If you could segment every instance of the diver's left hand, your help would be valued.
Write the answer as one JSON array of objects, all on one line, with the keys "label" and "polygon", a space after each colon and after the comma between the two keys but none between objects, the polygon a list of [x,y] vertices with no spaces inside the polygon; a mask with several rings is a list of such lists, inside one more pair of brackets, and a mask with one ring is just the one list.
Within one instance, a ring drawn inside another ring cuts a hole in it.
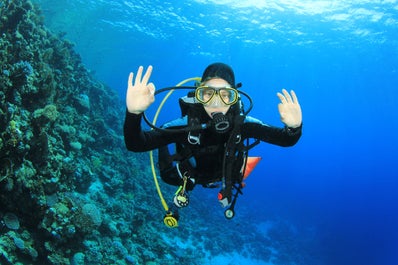
[{"label": "diver's left hand", "polygon": [[278,109],[281,117],[281,121],[287,126],[291,128],[296,128],[300,126],[302,122],[302,113],[301,108],[296,95],[294,91],[292,89],[291,91],[291,95],[286,89],[282,89],[282,93],[278,92],[277,94],[278,98],[282,101],[278,105]]}]

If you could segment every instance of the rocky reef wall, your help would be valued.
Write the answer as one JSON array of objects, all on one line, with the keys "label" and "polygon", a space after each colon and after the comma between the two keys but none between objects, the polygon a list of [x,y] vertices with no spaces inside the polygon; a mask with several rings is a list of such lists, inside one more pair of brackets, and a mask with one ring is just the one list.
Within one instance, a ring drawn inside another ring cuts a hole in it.
[{"label": "rocky reef wall", "polygon": [[[59,35],[54,34],[45,27],[38,7],[26,0],[5,1],[0,3],[0,189],[0,264],[85,264],[138,264],[144,262],[143,250],[157,245],[139,234],[150,234],[156,231],[145,227],[143,219],[149,218],[148,209],[159,209],[158,205],[147,205],[158,201],[147,199],[147,194],[154,192],[147,163],[147,155],[127,153],[122,136],[122,124],[124,117],[124,104],[113,90],[95,80],[82,63],[79,55],[74,52],[73,44]],[[154,226],[162,226],[160,218],[152,218],[160,223]]]}]

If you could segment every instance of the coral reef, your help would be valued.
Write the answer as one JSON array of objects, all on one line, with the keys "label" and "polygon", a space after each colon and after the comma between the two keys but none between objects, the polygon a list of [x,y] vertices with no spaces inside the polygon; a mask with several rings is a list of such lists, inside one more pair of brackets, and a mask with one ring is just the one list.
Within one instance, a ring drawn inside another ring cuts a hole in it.
[{"label": "coral reef", "polygon": [[[98,247],[87,254],[85,243],[90,241],[97,246],[101,230],[113,236],[121,234],[120,227],[129,232],[129,225],[118,225],[112,220],[123,219],[127,220],[132,217],[123,212],[116,200],[109,200],[116,193],[127,189],[133,193],[137,186],[130,179],[137,176],[136,167],[130,164],[137,163],[142,155],[127,154],[121,134],[123,112],[124,108],[116,93],[93,78],[81,62],[80,58],[73,50],[73,44],[50,32],[43,24],[43,19],[38,8],[29,1],[4,1],[0,5],[0,56],[1,60],[0,79],[0,163],[0,218],[2,226],[0,241],[0,264],[83,264],[82,260],[95,260],[89,255],[96,255],[103,250]],[[110,254],[96,264],[111,264],[115,258]],[[124,250],[123,254],[131,260],[139,261],[139,258],[130,258],[139,253]],[[119,214],[113,215],[117,207]],[[122,257],[123,262],[131,264]]]},{"label": "coral reef", "polygon": [[[185,225],[171,231],[162,224],[163,213],[152,182],[147,154],[127,153],[122,136],[122,125],[125,108],[115,91],[94,79],[82,63],[79,55],[74,52],[72,43],[53,33],[44,26],[40,10],[30,0],[5,0],[0,3],[0,88],[0,264],[70,264],[74,265],[91,264],[202,264],[210,257],[225,252],[241,251],[242,255],[253,256],[258,259],[273,258],[273,263],[278,260],[276,252],[271,252],[271,239],[258,233],[254,234],[236,233],[239,226],[228,229],[223,218],[209,225],[208,219],[213,219],[215,210],[196,199],[196,206],[185,212]],[[283,255],[283,264],[293,264],[288,255]],[[164,194],[173,194],[175,189],[165,186]],[[245,231],[251,224],[247,222],[240,230]],[[283,235],[274,232],[275,237]],[[249,242],[264,242],[260,244]]]}]

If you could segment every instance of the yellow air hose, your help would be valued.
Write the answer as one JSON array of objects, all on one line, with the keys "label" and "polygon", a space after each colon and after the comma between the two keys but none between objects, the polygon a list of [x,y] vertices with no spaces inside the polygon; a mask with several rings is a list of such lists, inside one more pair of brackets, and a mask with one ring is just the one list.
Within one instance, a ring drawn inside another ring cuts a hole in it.
[{"label": "yellow air hose", "polygon": [[[163,207],[166,212],[168,212],[169,208],[162,194],[159,183],[158,182],[156,173],[154,160],[153,155],[153,151],[150,151],[149,154],[150,158],[151,168],[156,188]],[[164,104],[174,91],[176,89],[171,89],[164,98],[160,104],[155,114],[152,124],[155,125],[160,112]],[[178,87],[191,81],[199,81],[202,79],[199,77],[192,77],[194,78],[189,78],[182,81],[175,86]]]}]

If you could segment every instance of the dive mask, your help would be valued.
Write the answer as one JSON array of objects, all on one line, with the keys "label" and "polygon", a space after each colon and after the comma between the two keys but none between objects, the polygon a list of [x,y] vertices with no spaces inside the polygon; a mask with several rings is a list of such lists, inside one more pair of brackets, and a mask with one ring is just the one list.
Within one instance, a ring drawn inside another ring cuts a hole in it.
[{"label": "dive mask", "polygon": [[196,100],[205,105],[213,103],[211,102],[221,100],[221,102],[228,106],[235,104],[238,100],[238,92],[235,88],[227,87],[217,88],[209,86],[200,86],[196,88],[195,92],[195,96]]}]

